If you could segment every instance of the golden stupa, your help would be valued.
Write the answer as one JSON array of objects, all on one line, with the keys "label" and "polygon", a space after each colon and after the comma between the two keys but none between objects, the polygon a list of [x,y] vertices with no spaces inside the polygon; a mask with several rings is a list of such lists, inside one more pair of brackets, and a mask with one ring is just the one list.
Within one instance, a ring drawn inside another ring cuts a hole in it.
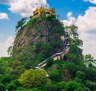
[{"label": "golden stupa", "polygon": [[46,8],[41,6],[40,8],[36,8],[36,9],[33,13],[33,18],[37,18],[41,16],[42,15],[48,16],[53,15],[55,15],[55,10],[52,8],[50,8],[46,7]]}]

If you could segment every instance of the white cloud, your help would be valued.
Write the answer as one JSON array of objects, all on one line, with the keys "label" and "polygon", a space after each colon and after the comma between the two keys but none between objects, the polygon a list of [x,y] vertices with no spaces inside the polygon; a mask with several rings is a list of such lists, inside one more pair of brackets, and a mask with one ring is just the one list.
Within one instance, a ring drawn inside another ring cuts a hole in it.
[{"label": "white cloud", "polygon": [[0,13],[0,20],[8,20],[9,19],[7,14],[5,13]]},{"label": "white cloud", "polygon": [[[69,13],[67,14],[68,20],[63,20],[65,25],[69,25],[76,24],[78,26],[78,30],[80,34],[80,37],[79,35],[80,39],[82,39],[84,44],[83,45],[84,54],[92,54],[96,59],[96,7],[89,7],[88,10],[86,10],[84,15],[79,15],[77,19],[76,18],[72,16],[73,15]],[[73,19],[70,19],[71,18]]]},{"label": "white cloud", "polygon": [[89,9],[85,11],[85,15],[79,15],[77,20],[76,23],[76,24],[79,28],[80,33],[80,37],[84,42],[84,53],[91,53],[96,59],[96,7],[89,7]]},{"label": "white cloud", "polygon": [[96,0],[83,0],[89,2],[90,2],[94,4],[96,4]]},{"label": "white cloud", "polygon": [[6,4],[10,5],[9,6],[9,9],[11,12],[19,14],[24,17],[30,16],[34,13],[32,12],[37,8],[35,7],[40,7],[41,5],[46,6],[47,5],[47,1],[45,0],[3,0],[5,1],[1,0],[1,3]]},{"label": "white cloud", "polygon": [[[77,20],[77,24],[80,27],[80,30],[82,30],[83,32],[90,33],[92,34],[93,33],[93,34],[96,33],[96,7],[89,7],[89,9],[85,11],[85,15],[82,16],[82,15],[79,15]],[[84,30],[84,31],[83,30]]]},{"label": "white cloud", "polygon": [[76,20],[75,17],[72,16],[72,12],[68,12],[67,16],[68,20],[64,20],[60,21],[63,22],[65,26],[69,26],[74,24]]},{"label": "white cloud", "polygon": [[9,56],[7,52],[8,49],[11,45],[12,47],[13,40],[14,42],[14,37],[10,36],[5,40],[5,43],[4,41],[0,41],[0,57],[6,57],[4,56],[8,57]]}]

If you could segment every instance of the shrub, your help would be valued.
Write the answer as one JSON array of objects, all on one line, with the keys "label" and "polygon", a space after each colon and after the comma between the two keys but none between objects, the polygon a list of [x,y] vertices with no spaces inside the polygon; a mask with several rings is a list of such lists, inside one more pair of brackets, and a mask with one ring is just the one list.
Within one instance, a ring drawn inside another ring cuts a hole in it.
[{"label": "shrub", "polygon": [[81,84],[74,81],[68,81],[70,82],[66,83],[65,87],[65,91],[84,91],[84,90],[81,85]]},{"label": "shrub", "polygon": [[92,91],[96,90],[96,83],[88,80],[86,82],[86,87],[90,88],[91,91]]},{"label": "shrub", "polygon": [[61,87],[56,84],[49,84],[51,85],[46,85],[44,91],[61,91],[63,89]]},{"label": "shrub", "polygon": [[85,79],[85,73],[80,71],[77,71],[76,74],[75,81],[80,82],[78,83],[82,83]]},{"label": "shrub", "polygon": [[16,90],[19,85],[20,85],[18,81],[16,80],[11,81],[7,86],[7,89],[10,91]]},{"label": "shrub", "polygon": [[9,75],[4,75],[3,77],[2,75],[1,82],[1,83],[5,84],[5,85],[11,81],[12,79],[13,78]]},{"label": "shrub", "polygon": [[23,73],[21,75],[18,80],[22,86],[23,85],[25,87],[30,87],[28,88],[40,86],[44,84],[49,84],[47,83],[51,81],[47,78],[45,70],[39,69],[34,69],[36,70],[30,69],[28,70],[27,70]]},{"label": "shrub", "polygon": [[4,85],[0,83],[0,91],[5,91],[5,86]]},{"label": "shrub", "polygon": [[61,80],[62,79],[62,75],[60,71],[56,69],[57,70],[53,70],[50,75],[50,79],[57,82]]},{"label": "shrub", "polygon": [[95,67],[91,67],[85,70],[85,78],[88,78],[86,80],[96,81],[96,68]]},{"label": "shrub", "polygon": [[68,70],[72,77],[75,77],[75,75],[78,69],[78,66],[74,63],[70,62],[66,62],[63,64],[61,64],[62,68],[60,69]]}]

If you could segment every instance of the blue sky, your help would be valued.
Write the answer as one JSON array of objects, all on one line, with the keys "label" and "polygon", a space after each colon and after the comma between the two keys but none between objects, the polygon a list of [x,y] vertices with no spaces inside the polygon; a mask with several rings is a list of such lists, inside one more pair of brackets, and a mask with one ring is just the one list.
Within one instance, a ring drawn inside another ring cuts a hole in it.
[{"label": "blue sky", "polygon": [[[92,29],[92,31],[94,35],[95,33],[95,27],[96,29],[95,25],[92,26],[90,22],[94,22],[95,17],[96,18],[94,15],[96,12],[95,7],[96,9],[96,0],[46,0],[48,1],[44,0],[35,0],[37,1],[31,0],[0,0],[0,48],[1,50],[0,54],[1,56],[5,56],[7,55],[6,51],[8,47],[10,44],[8,43],[12,43],[9,41],[12,40],[15,35],[15,27],[18,21],[23,17],[31,15],[32,11],[33,13],[33,7],[31,10],[30,7],[32,7],[28,5],[32,4],[35,7],[33,4],[38,3],[39,7],[41,4],[44,5],[48,4],[50,7],[55,8],[57,15],[61,16],[60,17],[60,20],[64,20],[64,23],[68,22],[67,23],[67,25],[70,21],[71,22],[75,24],[79,25],[80,29],[79,29],[81,33],[81,37],[82,39],[84,38],[84,43],[85,53],[91,53],[95,57],[95,52],[93,51],[91,52],[91,50],[92,50],[96,49],[95,44],[93,43],[91,43],[92,41],[95,42],[96,42],[95,39],[95,34],[93,38],[93,35],[91,36],[91,33],[87,33],[90,32]],[[95,47],[92,49],[90,49],[88,45],[89,41],[91,41],[91,42],[90,43]],[[28,6],[24,6],[25,4],[23,3],[27,3]],[[91,21],[87,21],[87,20],[89,16],[90,20]],[[93,40],[88,39],[88,38],[92,37]],[[94,18],[93,20],[93,17],[90,18],[91,15],[92,17],[93,14]],[[87,26],[88,28],[90,25],[90,29],[89,27],[87,30]],[[8,46],[4,46],[6,45],[4,44],[8,45]],[[88,29],[89,29],[91,30],[89,31]],[[86,36],[88,37],[85,38],[85,37]],[[69,12],[69,16],[68,14]],[[84,35],[85,33],[85,35],[84,37]],[[83,26],[84,25],[86,26]],[[92,27],[94,28],[91,28]],[[5,47],[7,48],[4,48]],[[88,49],[90,50],[87,50]]]},{"label": "blue sky", "polygon": [[[55,0],[57,1],[53,0],[49,0],[47,1],[49,5],[49,6],[55,8],[56,10],[56,12],[59,16],[60,14],[60,19],[66,19],[66,15],[68,12],[72,12],[75,17],[76,17],[80,14],[84,14],[85,10],[88,9],[89,6],[96,6],[96,5],[93,4],[89,2],[85,2],[82,0]],[[5,4],[0,4],[0,12],[4,12],[8,14],[9,18],[9,20],[0,20],[0,34],[4,34],[5,36],[6,37],[7,37],[12,34],[12,35],[15,34],[15,27],[17,23],[17,21],[19,21],[22,17],[17,14],[15,14],[11,12],[8,10],[9,6]]]},{"label": "blue sky", "polygon": [[56,9],[57,14],[59,14],[63,19],[67,16],[65,15],[70,11],[71,13],[72,11],[75,17],[76,15],[76,17],[80,14],[84,14],[85,10],[88,9],[89,6],[96,6],[96,5],[93,4],[89,2],[85,2],[82,0],[55,0],[57,1],[53,0],[48,0],[49,5],[54,8]]}]

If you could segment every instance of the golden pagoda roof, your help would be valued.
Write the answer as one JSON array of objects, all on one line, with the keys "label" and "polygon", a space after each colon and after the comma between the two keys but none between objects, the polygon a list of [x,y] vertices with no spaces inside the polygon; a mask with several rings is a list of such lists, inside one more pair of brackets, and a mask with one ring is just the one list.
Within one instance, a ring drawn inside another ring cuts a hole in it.
[{"label": "golden pagoda roof", "polygon": [[34,14],[33,17],[37,17],[41,15],[43,11],[44,12],[46,13],[44,14],[48,14],[48,12],[51,16],[51,14],[55,14],[55,10],[52,8],[50,8],[46,7],[46,8],[42,6],[38,8],[36,8],[36,10],[32,13]]},{"label": "golden pagoda roof", "polygon": [[43,10],[48,11],[53,10],[54,12],[54,9],[52,8],[45,7],[47,8],[45,8],[41,6],[39,9],[38,6],[34,12],[43,11]]}]

